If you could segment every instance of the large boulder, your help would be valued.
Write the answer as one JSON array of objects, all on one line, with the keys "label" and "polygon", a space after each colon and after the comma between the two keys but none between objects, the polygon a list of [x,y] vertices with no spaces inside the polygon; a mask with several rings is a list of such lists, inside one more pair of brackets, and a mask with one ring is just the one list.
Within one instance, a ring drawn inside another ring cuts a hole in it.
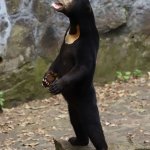
[{"label": "large boulder", "polygon": [[133,4],[132,8],[131,13],[129,16],[128,22],[127,24],[131,31],[131,32],[136,33],[141,33],[149,35],[150,33],[150,22],[149,24],[150,16],[150,0],[138,0]]},{"label": "large boulder", "polygon": [[115,0],[116,1],[110,0],[104,0],[100,1],[92,1],[92,4],[96,19],[97,26],[100,32],[106,32],[112,29],[115,29],[124,24],[126,24],[127,20],[127,9],[126,11],[125,7],[121,6],[119,2]]}]

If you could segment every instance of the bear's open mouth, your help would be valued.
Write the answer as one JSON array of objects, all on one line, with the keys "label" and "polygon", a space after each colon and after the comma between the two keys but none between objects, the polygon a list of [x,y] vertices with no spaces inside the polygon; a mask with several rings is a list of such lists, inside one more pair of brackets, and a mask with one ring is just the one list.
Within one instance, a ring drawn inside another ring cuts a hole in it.
[{"label": "bear's open mouth", "polygon": [[51,5],[54,9],[59,11],[62,10],[64,5],[60,2],[59,1],[57,2],[53,2]]}]

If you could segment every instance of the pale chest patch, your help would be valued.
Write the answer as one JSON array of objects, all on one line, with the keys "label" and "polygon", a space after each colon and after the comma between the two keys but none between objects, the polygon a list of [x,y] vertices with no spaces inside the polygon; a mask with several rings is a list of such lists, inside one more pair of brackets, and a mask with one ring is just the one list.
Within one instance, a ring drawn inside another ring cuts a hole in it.
[{"label": "pale chest patch", "polygon": [[77,28],[77,32],[74,34],[69,34],[69,30],[67,33],[65,39],[65,43],[68,44],[73,44],[80,36],[80,29],[78,25]]}]

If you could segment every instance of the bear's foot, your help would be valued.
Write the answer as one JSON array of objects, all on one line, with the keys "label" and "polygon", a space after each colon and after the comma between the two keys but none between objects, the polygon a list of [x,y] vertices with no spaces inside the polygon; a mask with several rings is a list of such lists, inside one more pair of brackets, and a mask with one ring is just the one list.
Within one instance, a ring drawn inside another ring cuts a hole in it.
[{"label": "bear's foot", "polygon": [[107,144],[98,148],[95,149],[97,150],[108,150],[108,148]]},{"label": "bear's foot", "polygon": [[68,141],[72,144],[70,145],[77,146],[87,146],[89,144],[89,140],[88,139],[86,140],[80,140],[75,137],[71,137],[71,139],[70,137]]}]

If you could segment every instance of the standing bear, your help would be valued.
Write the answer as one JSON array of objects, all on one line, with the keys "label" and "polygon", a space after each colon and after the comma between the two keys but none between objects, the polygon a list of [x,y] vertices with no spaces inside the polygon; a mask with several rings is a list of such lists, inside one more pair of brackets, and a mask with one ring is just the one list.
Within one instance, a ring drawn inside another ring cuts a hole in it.
[{"label": "standing bear", "polygon": [[97,54],[99,47],[99,35],[96,27],[93,12],[89,0],[59,0],[58,2],[52,3],[52,7],[57,11],[65,14],[69,18],[70,24],[68,28],[64,37],[64,40],[59,53],[57,57],[48,70],[45,74],[43,80],[43,87],[49,87],[49,92],[55,95],[61,93],[67,102],[70,119],[70,121],[73,127],[76,137],[71,137],[69,140],[70,143],[75,146],[84,146],[89,144],[89,138],[97,150],[108,150],[107,146],[100,121],[95,91],[93,84],[93,77],[95,70]]}]

